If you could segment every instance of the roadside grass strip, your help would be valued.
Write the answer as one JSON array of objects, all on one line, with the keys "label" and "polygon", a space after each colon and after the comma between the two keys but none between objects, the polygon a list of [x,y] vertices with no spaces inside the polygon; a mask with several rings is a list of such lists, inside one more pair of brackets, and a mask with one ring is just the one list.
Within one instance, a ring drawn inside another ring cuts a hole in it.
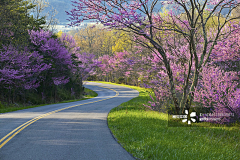
[{"label": "roadside grass strip", "polygon": [[[151,160],[158,160],[163,159],[170,160],[188,160],[192,159],[197,160],[240,160],[240,129],[238,124],[232,127],[228,127],[221,125],[217,127],[207,123],[206,122],[205,127],[168,127],[168,116],[167,114],[149,110],[148,108],[143,106],[143,103],[147,105],[150,100],[149,96],[149,92],[145,89],[138,87],[123,85],[139,91],[139,96],[127,102],[123,103],[119,106],[111,110],[108,116],[108,126],[116,139],[128,152],[138,159]],[[107,82],[99,82],[101,83],[114,84]]]},{"label": "roadside grass strip", "polygon": [[[38,105],[28,106],[15,107],[9,106],[11,107],[7,106],[2,108],[0,108],[0,114],[3,113],[11,112],[24,109],[33,108],[41,106],[50,105],[48,104],[42,104]],[[86,87],[84,91],[88,94],[84,96],[85,98],[78,99],[68,100],[63,101],[56,103],[50,103],[53,104],[66,103],[78,101],[84,100],[96,97],[97,96],[99,95],[95,92],[87,88]]]},{"label": "roadside grass strip", "polygon": [[[117,93],[114,96],[104,99],[91,102],[75,105],[59,109],[43,114],[28,121],[16,128],[9,133],[1,139],[0,140],[0,149],[15,136],[24,129],[28,126],[41,119],[47,116],[64,110],[72,108],[79,106],[83,106],[82,105],[94,103],[102,101],[116,97],[119,95],[119,92],[113,89],[107,87],[101,86],[97,86],[99,87],[106,88],[111,90]],[[96,96],[97,94],[98,93],[94,93],[90,96]]]}]

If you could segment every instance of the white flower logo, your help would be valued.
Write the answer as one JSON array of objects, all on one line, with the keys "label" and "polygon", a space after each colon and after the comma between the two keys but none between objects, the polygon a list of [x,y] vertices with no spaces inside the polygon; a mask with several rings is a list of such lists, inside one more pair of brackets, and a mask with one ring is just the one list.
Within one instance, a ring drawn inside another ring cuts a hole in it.
[{"label": "white flower logo", "polygon": [[[182,120],[183,124],[184,123],[188,121],[188,124],[191,124],[191,120],[192,122],[196,122],[196,118],[192,118],[192,117],[196,117],[196,112],[191,112],[190,116],[190,120],[186,119],[188,118]],[[185,110],[185,114],[188,115],[188,110]]]}]

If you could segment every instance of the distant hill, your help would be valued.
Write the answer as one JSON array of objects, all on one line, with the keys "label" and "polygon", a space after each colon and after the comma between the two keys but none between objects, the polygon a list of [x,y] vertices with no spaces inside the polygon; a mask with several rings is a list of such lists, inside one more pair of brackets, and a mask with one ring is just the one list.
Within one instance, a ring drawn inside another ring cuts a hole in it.
[{"label": "distant hill", "polygon": [[[51,11],[52,7],[58,11],[58,14],[54,17],[57,18],[59,20],[59,24],[57,25],[65,25],[71,23],[66,19],[69,19],[69,17],[66,13],[65,11],[71,11],[71,9],[75,8],[72,5],[74,4],[70,1],[72,0],[45,0],[49,2],[49,6],[50,7],[46,8],[45,12]],[[164,5],[164,9],[165,8],[168,10],[172,8],[172,5],[170,4],[166,5]],[[162,6],[159,1],[159,3],[157,4],[159,7],[159,11],[163,10],[162,9]],[[227,13],[228,9],[223,9],[222,14],[225,15]]]}]

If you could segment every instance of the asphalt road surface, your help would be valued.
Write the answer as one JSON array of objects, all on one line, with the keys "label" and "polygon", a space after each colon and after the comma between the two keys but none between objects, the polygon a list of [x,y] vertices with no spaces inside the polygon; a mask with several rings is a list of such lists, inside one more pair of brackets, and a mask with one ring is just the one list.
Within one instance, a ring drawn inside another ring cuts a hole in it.
[{"label": "asphalt road surface", "polygon": [[97,97],[90,99],[76,102],[56,104],[34,108],[16,111],[10,113],[0,114],[0,160],[96,160],[130,160],[134,158],[118,144],[111,134],[107,124],[107,116],[110,110],[124,102],[128,101],[133,98],[138,96],[138,91],[128,88],[120,86],[90,82],[86,82],[84,86],[98,93]]}]

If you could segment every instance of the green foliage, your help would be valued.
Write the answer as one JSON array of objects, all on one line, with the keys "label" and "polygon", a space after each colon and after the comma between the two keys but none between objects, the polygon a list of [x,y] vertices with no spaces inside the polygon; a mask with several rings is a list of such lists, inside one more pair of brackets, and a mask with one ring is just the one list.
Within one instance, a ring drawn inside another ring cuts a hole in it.
[{"label": "green foliage", "polygon": [[38,93],[34,91],[30,91],[26,93],[26,100],[25,100],[27,104],[28,102],[28,105],[35,104],[35,105],[40,104],[42,104],[42,99],[39,94],[36,94]]},{"label": "green foliage", "polygon": [[57,91],[56,94],[58,98],[56,98],[60,101],[67,100],[75,99],[75,96],[73,95],[71,95],[71,91],[66,89],[66,88],[61,87],[57,87]]},{"label": "green foliage", "polygon": [[87,81],[97,81],[97,75],[90,75],[87,79]]},{"label": "green foliage", "polygon": [[120,78],[115,77],[114,80],[111,81],[112,83],[123,84],[125,83],[125,78],[123,77],[118,77]]},{"label": "green foliage", "polygon": [[86,95],[84,95],[86,96],[84,97],[91,98],[98,96],[99,95],[95,92],[87,88],[84,88],[84,91]]},{"label": "green foliage", "polygon": [[125,78],[124,77],[120,77],[117,79],[117,83],[122,84],[120,83],[124,83]]},{"label": "green foliage", "polygon": [[56,34],[59,39],[62,35],[63,33],[63,32],[61,30],[57,33]]},{"label": "green foliage", "polygon": [[0,109],[3,109],[4,107],[4,106],[1,102],[0,100]]},{"label": "green foliage", "polygon": [[127,77],[127,84],[130,84],[131,82],[131,78],[129,77]]},{"label": "green foliage", "polygon": [[[132,39],[130,34],[127,34],[122,31],[116,30],[110,30],[106,29],[101,25],[96,25],[96,27],[88,26],[79,30],[75,33],[74,34],[74,38],[78,44],[78,45],[81,49],[81,52],[92,53],[98,57],[105,55],[112,55],[116,53],[117,52],[130,51],[134,50],[134,42]],[[57,34],[61,35],[61,31]]]},{"label": "green foliage", "polygon": [[112,49],[113,53],[126,51],[127,50],[131,50],[133,45],[133,42],[130,37],[130,34],[128,34],[122,31],[115,30],[111,31],[116,33],[114,34],[113,35],[113,40],[115,44],[115,45],[112,46]]}]

